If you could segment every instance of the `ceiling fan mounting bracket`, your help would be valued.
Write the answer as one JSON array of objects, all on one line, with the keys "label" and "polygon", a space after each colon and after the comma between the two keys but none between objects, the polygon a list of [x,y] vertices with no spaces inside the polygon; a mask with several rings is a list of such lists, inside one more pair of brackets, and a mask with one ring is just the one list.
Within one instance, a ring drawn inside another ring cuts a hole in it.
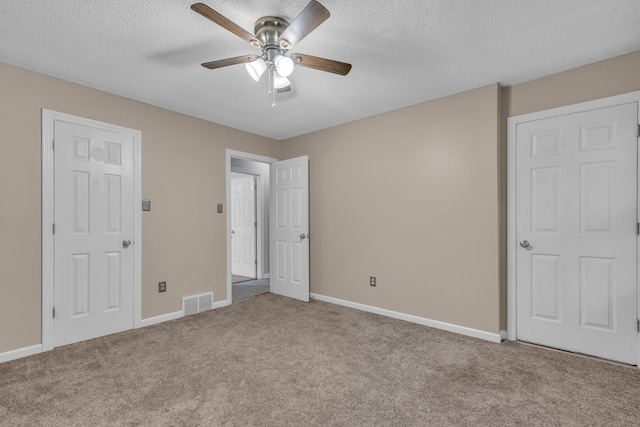
[{"label": "ceiling fan mounting bracket", "polygon": [[256,21],[254,28],[256,38],[261,42],[265,48],[268,46],[281,47],[277,44],[281,34],[286,30],[289,25],[289,22],[280,17],[270,16],[265,16]]}]

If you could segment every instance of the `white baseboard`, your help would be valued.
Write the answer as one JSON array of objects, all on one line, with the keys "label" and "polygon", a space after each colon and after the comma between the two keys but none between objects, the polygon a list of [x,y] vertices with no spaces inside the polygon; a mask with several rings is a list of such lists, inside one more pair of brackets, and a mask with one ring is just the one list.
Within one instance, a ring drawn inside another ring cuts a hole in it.
[{"label": "white baseboard", "polygon": [[[183,311],[177,311],[175,312],[169,313],[141,320],[140,327],[144,327],[168,321],[176,319],[183,317]],[[220,301],[212,303],[212,309],[215,309],[227,306],[231,304],[230,299]]]},{"label": "white baseboard", "polygon": [[[42,344],[39,344],[31,346],[0,353],[0,363],[9,361],[29,356],[43,352],[43,348]],[[145,327],[164,322],[177,319],[183,317],[182,311],[177,311],[175,312],[169,313],[141,320],[138,327]],[[231,304],[231,300],[228,299],[213,303],[213,309],[224,307]]]},{"label": "white baseboard", "polygon": [[263,274],[262,277],[262,278],[267,279],[271,278],[270,277],[270,273],[265,273],[267,274]]},{"label": "white baseboard", "polygon": [[214,302],[213,305],[212,309],[222,308],[223,307],[231,305],[231,300],[229,299],[225,299],[225,300]]},{"label": "white baseboard", "polygon": [[508,339],[508,332],[505,330],[501,330],[500,333],[500,337],[501,341],[509,340]]},{"label": "white baseboard", "polygon": [[183,317],[182,311],[175,311],[177,312],[169,313],[165,314],[145,319],[142,319],[140,323],[140,327],[144,327],[149,326],[160,323],[176,319]]},{"label": "white baseboard", "polygon": [[31,346],[9,351],[0,353],[0,363],[1,363],[21,358],[37,354],[42,352],[42,344],[38,344]]},{"label": "white baseboard", "polygon": [[331,297],[310,293],[311,297],[318,300],[344,306],[355,309],[385,316],[431,327],[493,342],[498,343],[502,342],[502,331],[498,334],[457,325],[439,321],[403,313],[366,305]]}]

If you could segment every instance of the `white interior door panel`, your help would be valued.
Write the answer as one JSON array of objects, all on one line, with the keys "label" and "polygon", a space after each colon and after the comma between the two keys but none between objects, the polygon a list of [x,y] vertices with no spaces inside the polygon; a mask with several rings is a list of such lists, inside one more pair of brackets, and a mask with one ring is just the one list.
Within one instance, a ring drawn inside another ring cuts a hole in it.
[{"label": "white interior door panel", "polygon": [[632,364],[637,363],[638,335],[636,329],[637,269],[637,129],[638,115],[637,102],[517,124],[517,168],[516,223],[518,244],[516,257],[517,339]]},{"label": "white interior door panel", "polygon": [[57,120],[54,125],[55,143],[55,201],[54,214],[55,218],[54,331],[54,345],[59,346],[131,329],[134,325],[134,252],[132,247],[134,232],[134,184],[133,137],[130,135]]},{"label": "white interior door panel", "polygon": [[271,292],[303,301],[309,302],[309,191],[308,156],[295,158],[272,163],[270,175],[271,179],[270,193],[271,201],[270,228],[271,243],[270,247],[271,261]]},{"label": "white interior door panel", "polygon": [[256,257],[256,235],[255,176],[247,176],[245,177],[232,179],[232,208],[232,273],[238,275],[255,278],[257,262]]}]

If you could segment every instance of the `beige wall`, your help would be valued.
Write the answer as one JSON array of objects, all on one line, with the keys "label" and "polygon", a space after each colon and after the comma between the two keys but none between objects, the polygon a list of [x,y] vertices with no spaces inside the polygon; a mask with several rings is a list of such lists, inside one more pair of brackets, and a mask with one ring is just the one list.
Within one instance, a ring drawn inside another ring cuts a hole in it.
[{"label": "beige wall", "polygon": [[[40,108],[45,108],[141,130],[143,135],[143,197],[152,199],[152,212],[143,212],[143,319],[179,310],[180,296],[214,290],[217,301],[225,298],[225,216],[214,214],[216,202],[224,202],[224,148],[282,158],[305,154],[310,155],[311,191],[311,290],[316,293],[496,333],[506,326],[505,240],[506,160],[506,117],[629,92],[640,90],[640,51],[504,89],[493,85],[285,141],[277,142],[26,71],[0,64],[0,223],[2,227],[0,250],[0,352],[40,343]],[[159,295],[155,290],[159,280],[168,280],[168,293]],[[378,277],[377,288],[367,286],[370,274]]]},{"label": "beige wall", "polygon": [[631,92],[640,90],[640,51],[588,65],[517,85],[505,90],[504,97],[509,117],[577,103]]},{"label": "beige wall", "polygon": [[[142,212],[143,253],[142,258],[142,317],[147,318],[180,310],[181,296],[213,291],[217,302],[226,298],[226,276],[225,215],[216,214],[216,203],[225,203],[225,149],[230,148],[279,158],[281,146],[279,142],[186,116],[6,65],[0,63],[0,127],[2,134],[0,146],[0,221],[2,228],[0,250],[0,352],[41,343],[41,108],[49,109],[135,129],[142,130],[142,196],[152,200],[152,212]],[[157,282],[163,280],[168,282],[168,292],[157,293]]]},{"label": "beige wall", "polygon": [[[507,117],[640,90],[640,51],[503,89],[487,87],[295,138],[285,142],[285,157],[309,153],[311,176],[311,284],[312,292],[492,332],[506,329],[506,179]],[[378,276],[379,283],[376,289],[368,287],[369,275]]]},{"label": "beige wall", "polygon": [[[306,135],[285,142],[285,158],[308,153],[310,160],[311,260],[311,292],[496,333],[499,329],[498,110],[499,86],[486,87]],[[378,283],[376,288],[369,287],[369,276],[377,276]]]}]

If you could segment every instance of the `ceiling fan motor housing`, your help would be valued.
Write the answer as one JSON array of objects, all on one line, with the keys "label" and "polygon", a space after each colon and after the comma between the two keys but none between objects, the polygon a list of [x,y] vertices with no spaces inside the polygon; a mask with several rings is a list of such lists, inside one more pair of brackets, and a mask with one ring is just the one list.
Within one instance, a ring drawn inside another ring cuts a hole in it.
[{"label": "ceiling fan motor housing", "polygon": [[270,16],[266,16],[257,20],[255,24],[255,36],[264,45],[263,50],[266,56],[265,60],[272,61],[278,55],[284,54],[284,50],[278,44],[278,40],[281,34],[286,30],[290,23],[280,17]]},{"label": "ceiling fan motor housing", "polygon": [[282,18],[273,16],[266,16],[257,20],[254,27],[256,37],[265,45],[277,45],[280,36],[290,24]]}]

